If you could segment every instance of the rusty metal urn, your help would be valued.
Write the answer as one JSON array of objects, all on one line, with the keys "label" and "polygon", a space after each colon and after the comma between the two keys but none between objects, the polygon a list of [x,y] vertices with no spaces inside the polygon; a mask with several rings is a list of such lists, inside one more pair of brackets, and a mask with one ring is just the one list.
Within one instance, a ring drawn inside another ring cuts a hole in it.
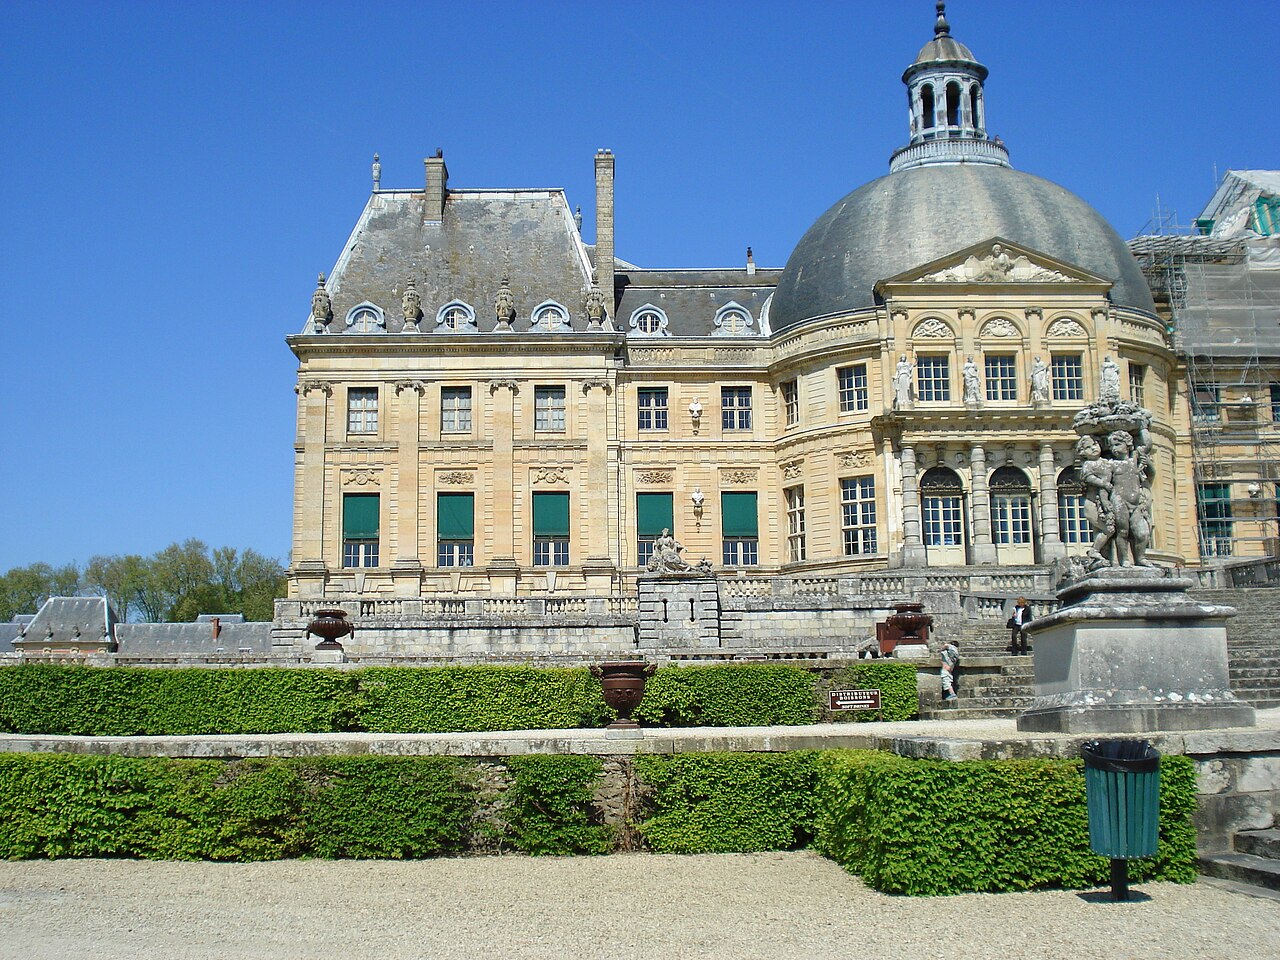
[{"label": "rusty metal urn", "polygon": [[316,646],[315,650],[339,650],[343,649],[337,638],[345,636],[354,636],[354,625],[346,619],[346,613],[343,609],[332,608],[316,610],[314,619],[307,626],[304,636],[316,635],[322,638]]},{"label": "rusty metal urn", "polygon": [[600,680],[605,704],[617,712],[618,718],[605,729],[638,729],[639,725],[630,717],[643,699],[647,679],[655,672],[656,666],[640,660],[628,661],[613,661],[591,666],[589,671]]},{"label": "rusty metal urn", "polygon": [[923,612],[923,604],[918,602],[902,602],[895,604],[895,613],[886,618],[885,622],[901,631],[902,636],[898,643],[925,643],[921,631],[932,626],[934,618]]}]

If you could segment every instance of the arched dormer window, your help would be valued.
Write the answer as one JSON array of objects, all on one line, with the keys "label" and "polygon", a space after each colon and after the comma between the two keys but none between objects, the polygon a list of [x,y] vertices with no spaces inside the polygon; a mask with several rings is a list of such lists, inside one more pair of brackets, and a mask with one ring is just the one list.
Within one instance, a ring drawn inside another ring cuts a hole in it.
[{"label": "arched dormer window", "polygon": [[935,128],[935,117],[936,113],[934,91],[932,84],[924,84],[921,89],[921,103],[922,127],[927,130]]},{"label": "arched dormer window", "polygon": [[476,328],[475,312],[471,306],[459,300],[454,300],[441,307],[437,314],[435,332],[449,333],[458,332],[473,332]]},{"label": "arched dormer window", "polygon": [[375,333],[385,328],[385,320],[383,312],[379,307],[367,301],[353,307],[348,313],[346,319],[346,326],[349,332],[360,334]]},{"label": "arched dormer window", "polygon": [[629,321],[629,325],[634,335],[651,337],[662,336],[667,336],[668,318],[662,310],[651,304],[647,304],[632,312]]},{"label": "arched dormer window", "polygon": [[754,321],[749,311],[738,303],[731,301],[718,309],[714,317],[713,322],[716,328],[715,335],[732,336],[755,336]]},{"label": "arched dormer window", "polygon": [[946,102],[947,122],[948,126],[960,126],[961,103],[962,95],[959,83],[952,81],[946,85]]},{"label": "arched dormer window", "polygon": [[970,112],[970,125],[980,132],[983,127],[980,110],[980,85],[976,83],[972,83],[969,88]]},{"label": "arched dormer window", "polygon": [[557,302],[549,300],[535,307],[531,314],[531,332],[568,332],[572,330],[567,309]]}]

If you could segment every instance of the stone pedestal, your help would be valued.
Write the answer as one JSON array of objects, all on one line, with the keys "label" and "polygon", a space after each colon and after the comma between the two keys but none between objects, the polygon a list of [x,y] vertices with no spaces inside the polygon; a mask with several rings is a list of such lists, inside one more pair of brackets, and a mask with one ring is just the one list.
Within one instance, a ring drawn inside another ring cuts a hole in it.
[{"label": "stone pedestal", "polygon": [[606,596],[614,593],[615,568],[610,558],[602,559],[586,559],[581,566],[586,585],[588,595]]},{"label": "stone pedestal", "polygon": [[1058,592],[1064,607],[1032,623],[1028,631],[1034,654],[1035,700],[1017,721],[1021,731],[1109,734],[1253,726],[1254,710],[1230,693],[1225,623],[1236,611],[1230,607],[1200,603],[1185,595],[1193,581],[1173,577],[1170,570],[1130,567],[1103,568]]},{"label": "stone pedestal", "polygon": [[490,593],[496,596],[511,597],[516,596],[518,582],[520,578],[520,569],[514,559],[500,558],[492,561],[486,569]]},{"label": "stone pedestal", "polygon": [[323,561],[315,560],[297,562],[291,571],[291,575],[298,596],[302,598],[319,598],[324,596],[328,577],[328,570]]},{"label": "stone pedestal", "polygon": [[415,559],[397,559],[391,568],[394,596],[401,598],[413,598],[421,596],[422,588],[421,580],[423,571],[422,563]]},{"label": "stone pedestal", "polygon": [[720,604],[716,577],[699,574],[665,574],[654,576],[641,576],[638,581],[638,640],[640,649],[702,648],[715,649],[720,648]]}]

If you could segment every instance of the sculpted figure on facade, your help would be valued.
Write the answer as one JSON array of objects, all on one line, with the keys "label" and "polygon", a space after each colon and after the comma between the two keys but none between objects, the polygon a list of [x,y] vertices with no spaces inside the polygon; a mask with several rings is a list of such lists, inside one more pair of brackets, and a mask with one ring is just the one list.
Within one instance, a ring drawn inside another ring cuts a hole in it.
[{"label": "sculpted figure on facade", "polygon": [[418,322],[421,316],[421,299],[416,289],[414,280],[410,278],[407,282],[406,288],[402,296],[403,331],[408,332],[419,332]]},{"label": "sculpted figure on facade", "polygon": [[503,276],[500,288],[495,300],[495,306],[496,330],[507,332],[512,331],[512,324],[516,315],[514,296],[509,286],[509,277]]},{"label": "sculpted figure on facade", "polygon": [[1137,441],[1127,430],[1116,430],[1108,436],[1108,448],[1113,458],[1111,497],[1111,505],[1115,520],[1116,533],[1113,544],[1119,565],[1155,566],[1144,558],[1150,544],[1152,528],[1149,458],[1150,441],[1144,428]]},{"label": "sculpted figure on facade", "polygon": [[696,565],[691,565],[680,556],[684,548],[671,534],[669,529],[664,528],[661,535],[654,541],[654,549],[647,566],[648,571],[660,574],[703,573],[710,573],[710,563],[704,559]]},{"label": "sculpted figure on facade", "polygon": [[1120,368],[1110,356],[1106,356],[1102,364],[1100,374],[1099,397],[1100,402],[1119,401],[1120,397]]},{"label": "sculpted figure on facade", "polygon": [[898,360],[894,380],[894,409],[901,410],[912,409],[912,386],[913,366],[908,360],[904,353]]},{"label": "sculpted figure on facade", "polygon": [[331,300],[325,288],[325,276],[323,272],[318,275],[317,288],[313,293],[311,305],[311,314],[316,334],[326,332],[327,324],[333,319],[333,314]]},{"label": "sculpted figure on facade", "polygon": [[1047,403],[1050,398],[1050,370],[1040,357],[1035,357],[1031,374],[1031,398],[1034,403]]},{"label": "sculpted figure on facade", "polygon": [[980,406],[982,401],[980,377],[978,367],[972,356],[968,356],[962,369],[964,392],[963,399],[965,404],[971,406]]},{"label": "sculpted figure on facade", "polygon": [[605,296],[599,285],[597,273],[592,271],[592,283],[585,300],[585,311],[588,321],[588,328],[592,330],[602,329],[607,317],[606,301]]},{"label": "sculpted figure on facade", "polygon": [[1152,471],[1150,427],[1151,415],[1131,402],[1108,399],[1091,404],[1076,415],[1073,426],[1082,435],[1077,445],[1080,477],[1085,489],[1087,517],[1096,538],[1087,554],[1086,567],[1092,569],[1108,566],[1154,566],[1145,556],[1152,540]]}]

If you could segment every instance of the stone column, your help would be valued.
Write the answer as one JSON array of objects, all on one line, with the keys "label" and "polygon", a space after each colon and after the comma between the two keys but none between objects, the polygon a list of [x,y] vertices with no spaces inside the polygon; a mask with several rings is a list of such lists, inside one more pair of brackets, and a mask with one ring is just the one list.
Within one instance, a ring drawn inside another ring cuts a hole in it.
[{"label": "stone column", "polygon": [[588,534],[582,566],[588,594],[598,596],[611,594],[613,585],[614,565],[610,557],[609,542],[608,423],[607,399],[613,388],[607,380],[593,379],[582,383],[582,390],[588,401],[587,444],[587,474],[580,490],[584,500],[588,525]]},{"label": "stone column", "polygon": [[904,444],[901,449],[902,495],[904,542],[902,553],[902,566],[915,567],[924,566],[928,563],[921,535],[921,504],[919,492],[916,461],[916,452],[914,446]]},{"label": "stone column", "polygon": [[420,402],[426,390],[426,383],[416,380],[396,382],[394,389],[397,398],[398,454],[396,494],[397,509],[395,517],[396,553],[391,570],[397,596],[416,597],[420,595],[422,566],[419,553],[420,524],[419,519],[420,485],[419,448]]},{"label": "stone column", "polygon": [[301,460],[297,468],[300,483],[294,513],[294,558],[292,576],[298,597],[323,596],[328,570],[324,558],[324,498],[326,479],[326,445],[328,404],[333,392],[333,384],[327,381],[303,381],[298,388],[302,401],[300,405],[303,420]]},{"label": "stone column", "polygon": [[972,527],[973,561],[975,565],[994,564],[997,560],[995,548],[992,541],[990,518],[990,501],[987,482],[987,466],[984,448],[978,444],[973,444],[970,451],[971,471],[971,505]]},{"label": "stone column", "polygon": [[511,380],[493,380],[489,384],[493,407],[491,425],[493,440],[493,523],[494,537],[488,571],[492,593],[500,595],[514,595],[518,578],[518,566],[515,559],[514,539],[513,494],[514,399],[519,391],[518,384]]},{"label": "stone column", "polygon": [[1056,476],[1056,467],[1052,445],[1042,442],[1040,452],[1041,540],[1042,538],[1041,562],[1048,563],[1056,559],[1066,558],[1066,548],[1061,538],[1058,511]]}]

